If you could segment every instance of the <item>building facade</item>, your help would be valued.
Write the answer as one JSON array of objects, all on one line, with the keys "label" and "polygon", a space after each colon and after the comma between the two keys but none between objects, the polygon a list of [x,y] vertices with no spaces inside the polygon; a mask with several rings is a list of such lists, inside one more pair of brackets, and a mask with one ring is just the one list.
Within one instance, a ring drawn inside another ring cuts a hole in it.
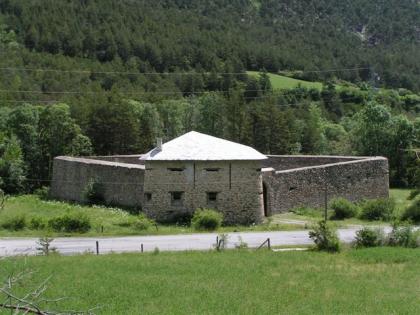
[{"label": "building facade", "polygon": [[112,205],[136,207],[158,221],[163,222],[175,221],[192,215],[197,208],[211,208],[221,212],[226,224],[239,224],[260,223],[265,216],[288,211],[298,206],[322,207],[326,201],[336,197],[343,197],[352,201],[388,197],[388,161],[382,157],[304,156],[266,156],[249,147],[195,132],[190,132],[164,144],[158,143],[157,147],[144,155],[92,157],[81,158],[67,157],[57,157],[54,161],[51,195],[55,198],[80,202],[84,201],[83,191],[90,181],[94,180],[102,184],[105,202]]}]

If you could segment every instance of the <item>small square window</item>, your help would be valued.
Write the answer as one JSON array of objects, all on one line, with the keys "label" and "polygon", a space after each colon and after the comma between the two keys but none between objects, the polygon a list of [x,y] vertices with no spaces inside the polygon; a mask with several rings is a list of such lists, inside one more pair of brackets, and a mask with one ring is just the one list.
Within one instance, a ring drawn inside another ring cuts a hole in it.
[{"label": "small square window", "polygon": [[144,194],[145,200],[146,202],[150,202],[152,199],[152,194],[150,193],[146,193]]},{"label": "small square window", "polygon": [[179,191],[177,192],[171,192],[171,205],[182,205],[183,197],[183,192],[179,192]]},{"label": "small square window", "polygon": [[207,192],[207,199],[208,203],[215,203],[217,201],[217,197],[218,193],[216,192]]},{"label": "small square window", "polygon": [[183,172],[184,170],[184,168],[168,168],[169,171],[174,172]]},{"label": "small square window", "polygon": [[221,169],[217,168],[206,168],[205,170],[208,172],[217,172]]}]

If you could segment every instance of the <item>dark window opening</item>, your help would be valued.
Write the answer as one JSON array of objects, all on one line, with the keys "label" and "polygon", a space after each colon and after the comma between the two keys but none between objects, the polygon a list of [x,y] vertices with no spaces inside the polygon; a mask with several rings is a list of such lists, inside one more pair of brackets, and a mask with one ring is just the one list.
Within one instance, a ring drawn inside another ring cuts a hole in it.
[{"label": "dark window opening", "polygon": [[183,193],[184,192],[171,192],[171,204],[174,205],[182,205]]},{"label": "dark window opening", "polygon": [[296,190],[298,188],[296,187],[290,187],[289,190],[290,191]]},{"label": "dark window opening", "polygon": [[208,172],[217,172],[221,169],[219,168],[206,168],[205,170]]},{"label": "dark window opening", "polygon": [[150,193],[145,193],[145,196],[144,194],[146,202],[150,202],[152,199],[152,194]]},{"label": "dark window opening", "polygon": [[168,168],[169,171],[176,172],[180,172],[184,171],[184,168]]},{"label": "dark window opening", "polygon": [[207,199],[208,203],[215,203],[217,201],[217,197],[218,193],[216,192],[208,192],[207,195]]}]

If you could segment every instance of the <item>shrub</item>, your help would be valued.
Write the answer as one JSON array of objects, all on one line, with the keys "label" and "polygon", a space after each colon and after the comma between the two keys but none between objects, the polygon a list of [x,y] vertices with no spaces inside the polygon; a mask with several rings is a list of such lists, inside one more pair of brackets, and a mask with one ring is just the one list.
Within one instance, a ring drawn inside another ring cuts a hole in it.
[{"label": "shrub", "polygon": [[411,191],[409,196],[408,199],[409,200],[414,200],[416,197],[420,195],[420,188],[416,188],[418,189],[415,189]]},{"label": "shrub", "polygon": [[415,231],[412,226],[406,225],[400,225],[394,224],[391,232],[388,237],[387,245],[392,246],[397,246],[414,248],[420,246],[420,231]]},{"label": "shrub", "polygon": [[380,229],[364,228],[356,232],[355,242],[354,246],[358,248],[367,247],[374,247],[383,245],[383,240],[384,238],[383,233]]},{"label": "shrub", "polygon": [[6,229],[12,231],[16,231],[23,230],[26,226],[26,220],[25,216],[21,215],[19,215],[17,216],[9,217],[4,219],[0,224],[3,229]]},{"label": "shrub", "polygon": [[381,220],[388,221],[392,219],[394,214],[395,206],[395,201],[392,199],[377,199],[365,201],[362,205],[362,211],[360,217],[362,219],[373,221],[374,220]]},{"label": "shrub", "polygon": [[351,218],[357,216],[358,212],[358,207],[354,204],[347,200],[343,198],[336,198],[331,201],[329,206],[333,211],[332,219],[341,220],[348,218]]},{"label": "shrub", "polygon": [[325,221],[321,221],[312,229],[314,230],[309,231],[309,236],[314,242],[317,250],[321,251],[334,252],[340,252],[340,243],[336,231],[332,228]]},{"label": "shrub", "polygon": [[204,230],[213,231],[217,229],[221,226],[223,219],[223,215],[220,213],[214,210],[210,209],[199,209],[195,211],[195,212],[192,219],[192,224],[196,230]]},{"label": "shrub", "polygon": [[46,222],[42,219],[44,218],[38,217],[32,217],[29,222],[29,228],[33,230],[41,230],[45,228],[46,226]]},{"label": "shrub", "polygon": [[53,218],[48,221],[48,226],[53,230],[57,232],[64,232],[69,233],[73,232],[80,233],[85,233],[90,230],[91,226],[90,220],[85,214],[81,213],[74,214],[65,214],[65,215]]},{"label": "shrub", "polygon": [[154,221],[151,220],[147,218],[144,214],[141,214],[137,216],[137,217],[134,222],[133,220],[132,226],[137,230],[146,230],[150,228],[151,226],[155,224]]},{"label": "shrub", "polygon": [[402,216],[402,219],[405,220],[410,220],[415,223],[420,223],[420,198],[414,200],[405,210]]},{"label": "shrub", "polygon": [[38,196],[40,200],[49,200],[50,196],[50,194],[49,196],[50,191],[49,187],[44,186],[40,188],[39,188],[34,191],[34,194]]},{"label": "shrub", "polygon": [[91,179],[86,186],[83,192],[83,197],[86,202],[91,205],[97,205],[104,204],[105,202],[105,189],[104,185],[100,183],[98,179]]}]

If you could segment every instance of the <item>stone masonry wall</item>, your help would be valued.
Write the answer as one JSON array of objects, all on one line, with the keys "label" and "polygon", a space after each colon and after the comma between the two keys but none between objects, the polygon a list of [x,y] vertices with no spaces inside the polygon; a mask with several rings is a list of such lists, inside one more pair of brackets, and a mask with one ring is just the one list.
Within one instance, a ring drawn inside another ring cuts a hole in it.
[{"label": "stone masonry wall", "polygon": [[266,169],[263,173],[263,180],[267,190],[268,194],[267,206],[269,215],[288,211],[297,206],[323,207],[325,202],[325,191],[327,191],[327,197],[328,201],[336,197],[343,197],[352,201],[358,201],[363,199],[386,198],[389,194],[389,184],[388,163],[387,158],[377,157],[356,160],[316,166],[299,168],[288,170],[277,171],[273,169]]},{"label": "stone masonry wall", "polygon": [[368,158],[366,157],[342,156],[331,156],[291,155],[267,155],[268,159],[263,161],[263,167],[266,168],[271,167],[278,171],[306,167],[313,166],[317,166],[327,164],[342,162],[353,161]]},{"label": "stone masonry wall", "polygon": [[58,157],[54,159],[52,184],[51,187],[51,193],[52,197],[63,200],[83,202],[83,192],[87,185],[91,179],[96,179],[104,186],[106,203],[123,206],[136,207],[141,207],[143,199],[144,165],[118,163],[84,158],[62,157]]},{"label": "stone masonry wall", "polygon": [[[252,161],[198,161],[194,162],[188,161],[146,161],[145,194],[150,194],[151,200],[145,199],[144,207],[146,214],[160,221],[167,221],[179,216],[191,214],[198,208],[214,208],[223,213],[225,222],[232,224],[256,222],[261,222],[263,214],[262,181],[260,169],[260,162]],[[171,200],[171,192],[182,192],[182,201],[178,203]],[[208,192],[217,192],[217,201],[211,203],[208,199]],[[183,171],[170,170],[177,168]]]}]

